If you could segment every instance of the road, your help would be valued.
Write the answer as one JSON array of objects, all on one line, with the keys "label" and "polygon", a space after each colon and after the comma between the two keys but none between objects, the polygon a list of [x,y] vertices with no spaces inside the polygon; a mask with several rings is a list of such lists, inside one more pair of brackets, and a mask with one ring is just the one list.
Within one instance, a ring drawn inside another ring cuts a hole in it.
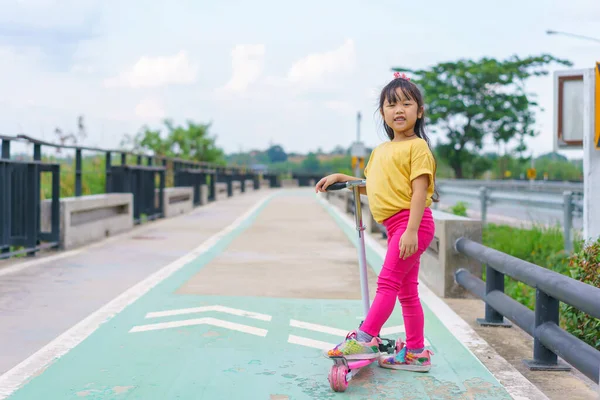
[{"label": "road", "polygon": [[[533,223],[563,226],[563,211],[515,204],[500,203],[488,205],[488,221],[493,222],[513,224],[518,226],[524,224],[528,226]],[[441,194],[440,208],[453,206],[460,201],[467,203],[469,215],[479,219],[481,207],[479,198],[470,196],[461,196],[453,194]],[[552,194],[528,193],[529,198],[543,200],[549,197],[559,199],[562,197]],[[575,217],[573,220],[573,228],[578,230],[583,228],[583,222],[581,217]]]}]

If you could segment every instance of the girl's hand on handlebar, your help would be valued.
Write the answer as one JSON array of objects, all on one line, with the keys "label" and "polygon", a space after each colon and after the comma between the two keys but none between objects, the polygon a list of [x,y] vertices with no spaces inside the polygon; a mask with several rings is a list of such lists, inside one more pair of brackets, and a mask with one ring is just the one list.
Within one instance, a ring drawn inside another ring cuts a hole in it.
[{"label": "girl's hand on handlebar", "polygon": [[316,185],[315,188],[316,193],[321,192],[326,192],[327,187],[334,183],[339,182],[339,174],[332,174],[322,178]]}]

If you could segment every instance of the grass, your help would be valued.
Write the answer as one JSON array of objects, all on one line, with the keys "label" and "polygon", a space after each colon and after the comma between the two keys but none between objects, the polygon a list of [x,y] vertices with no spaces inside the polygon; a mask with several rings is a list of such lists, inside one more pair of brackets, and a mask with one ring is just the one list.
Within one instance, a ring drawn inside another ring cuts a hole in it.
[{"label": "grass", "polygon": [[[483,231],[482,243],[489,247],[523,260],[568,276],[569,272],[569,254],[564,251],[564,246],[562,228],[558,226],[552,227],[535,226],[530,229],[513,227],[505,225],[487,224]],[[505,276],[505,293],[529,308],[534,310],[535,302],[535,289],[525,284]]]}]

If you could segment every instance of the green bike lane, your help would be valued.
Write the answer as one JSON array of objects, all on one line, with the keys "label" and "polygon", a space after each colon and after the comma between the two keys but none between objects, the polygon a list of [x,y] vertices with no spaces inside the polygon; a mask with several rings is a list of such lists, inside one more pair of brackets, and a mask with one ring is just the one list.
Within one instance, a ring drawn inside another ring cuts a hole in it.
[{"label": "green bike lane", "polygon": [[[375,363],[365,368],[351,381],[346,393],[333,393],[326,378],[332,362],[322,355],[323,350],[339,342],[348,331],[355,328],[362,318],[356,248],[356,230],[307,191],[283,191],[267,198],[219,234],[201,246],[186,260],[172,264],[155,275],[153,283],[139,286],[137,296],[80,342],[9,396],[13,399],[328,399],[340,398],[449,399],[509,399],[510,395],[490,372],[449,330],[427,305],[423,304],[426,320],[426,344],[434,353],[432,370],[425,374],[381,369]],[[401,312],[398,305],[382,333],[383,337],[396,338],[403,333]],[[376,274],[382,262],[381,253],[368,246],[368,258],[373,270],[369,273],[371,296],[374,292]]]}]

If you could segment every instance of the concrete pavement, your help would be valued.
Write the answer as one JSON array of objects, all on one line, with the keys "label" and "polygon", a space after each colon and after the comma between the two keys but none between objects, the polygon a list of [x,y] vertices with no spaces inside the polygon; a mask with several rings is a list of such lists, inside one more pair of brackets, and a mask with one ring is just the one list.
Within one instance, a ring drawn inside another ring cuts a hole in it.
[{"label": "concrete pavement", "polygon": [[[546,398],[518,374],[498,360],[499,370],[490,370],[478,359],[483,354],[494,360],[498,356],[478,341],[455,314],[425,288],[421,287],[426,317],[426,345],[434,351],[432,372],[425,374],[385,370],[373,365],[361,371],[344,394],[331,392],[326,376],[332,363],[322,355],[322,350],[335,344],[362,319],[354,228],[308,190],[284,190],[256,193],[219,202],[180,217],[150,225],[145,232],[135,231],[121,240],[111,240],[68,256],[3,275],[1,290],[13,290],[0,307],[1,318],[10,322],[0,327],[0,338],[11,350],[1,358],[4,375],[0,376],[0,398],[21,399],[53,398],[204,399],[321,399],[347,396],[351,398],[470,399]],[[371,297],[375,292],[376,274],[382,262],[382,251],[369,242],[368,254]],[[381,336],[395,338],[404,332],[398,306]]]}]

